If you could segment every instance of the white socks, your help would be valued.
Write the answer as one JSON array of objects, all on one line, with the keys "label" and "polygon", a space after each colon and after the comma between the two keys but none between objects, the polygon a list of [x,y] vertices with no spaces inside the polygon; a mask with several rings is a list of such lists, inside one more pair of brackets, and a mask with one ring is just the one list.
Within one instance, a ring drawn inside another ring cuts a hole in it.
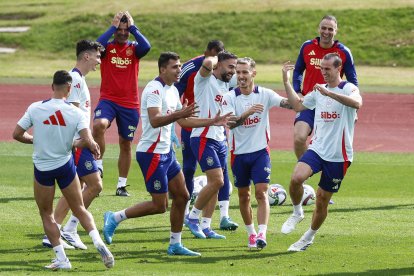
[{"label": "white socks", "polygon": [[126,209],[119,211],[114,213],[114,217],[116,222],[119,223],[122,221],[127,219],[127,217],[125,213]]},{"label": "white socks", "polygon": [[174,244],[178,243],[181,244],[181,238],[182,232],[175,233],[171,232],[170,233],[170,243],[171,245]]},{"label": "white socks", "polygon": [[312,230],[310,227],[305,233],[303,236],[303,240],[304,239],[308,241],[311,241],[317,232],[317,230]]},{"label": "white socks", "polygon": [[249,236],[253,234],[256,235],[257,235],[257,234],[254,227],[254,223],[253,223],[249,225],[245,225],[247,231]]},{"label": "white socks", "polygon": [[68,232],[77,232],[77,227],[79,223],[79,220],[72,214],[71,216],[64,227],[63,226],[63,231]]},{"label": "white socks", "polygon": [[59,245],[54,247],[53,248],[53,249],[56,255],[56,258],[60,261],[65,261],[66,259],[67,258],[62,244]]},{"label": "white socks", "polygon": [[294,212],[294,215],[299,216],[303,216],[304,214],[303,209],[301,204],[297,205],[293,205],[294,210],[293,214]]},{"label": "white socks", "polygon": [[212,227],[211,226],[211,223],[212,219],[210,218],[204,217],[203,216],[201,220],[201,224],[200,226],[202,230],[208,228]]},{"label": "white socks", "polygon": [[201,211],[202,210],[197,209],[194,205],[190,213],[189,214],[189,218],[192,219],[199,219],[199,218]]},{"label": "white socks", "polygon": [[127,178],[121,177],[119,177],[118,180],[117,188],[125,187],[127,182]]},{"label": "white socks", "polygon": [[229,201],[227,200],[223,200],[225,201],[219,201],[218,204],[219,202],[220,216],[220,222],[223,217],[229,217]]}]

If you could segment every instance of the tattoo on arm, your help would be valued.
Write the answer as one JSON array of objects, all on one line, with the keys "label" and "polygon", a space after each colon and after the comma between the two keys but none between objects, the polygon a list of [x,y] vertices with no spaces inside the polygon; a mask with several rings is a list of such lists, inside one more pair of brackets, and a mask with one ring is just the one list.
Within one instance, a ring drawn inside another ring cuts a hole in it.
[{"label": "tattoo on arm", "polygon": [[280,107],[283,108],[289,109],[293,109],[291,105],[289,104],[288,100],[284,99],[280,102]]}]

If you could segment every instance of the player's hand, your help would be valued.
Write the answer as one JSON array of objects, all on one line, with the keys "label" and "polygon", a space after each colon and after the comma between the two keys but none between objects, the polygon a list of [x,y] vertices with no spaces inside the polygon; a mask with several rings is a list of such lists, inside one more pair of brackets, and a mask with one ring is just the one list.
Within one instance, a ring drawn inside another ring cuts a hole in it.
[{"label": "player's hand", "polygon": [[221,110],[219,110],[215,116],[214,119],[214,126],[220,126],[229,127],[228,123],[230,116],[231,118],[232,112],[226,113],[228,114],[221,115]]},{"label": "player's hand", "polygon": [[117,28],[119,27],[120,21],[124,14],[122,11],[118,11],[120,12],[116,13],[113,19],[112,24],[114,26]]},{"label": "player's hand", "polygon": [[249,116],[254,114],[255,113],[262,113],[264,110],[264,105],[262,104],[253,104],[248,110],[248,112]]},{"label": "player's hand", "polygon": [[319,91],[322,95],[327,96],[329,96],[330,92],[324,85],[320,84],[315,84],[314,89],[315,90]]},{"label": "player's hand", "polygon": [[128,20],[128,28],[133,25],[134,25],[134,21],[132,17],[128,11],[124,11],[126,12],[124,13],[126,16]]},{"label": "player's hand", "polygon": [[290,82],[290,71],[294,69],[295,67],[294,65],[289,62],[291,61],[288,61],[284,63],[282,68],[283,82],[285,83]]},{"label": "player's hand", "polygon": [[100,148],[98,144],[94,141],[92,140],[90,144],[90,147],[89,148],[95,159],[99,159],[100,157]]},{"label": "player's hand", "polygon": [[178,112],[180,116],[179,116],[180,118],[197,117],[198,112],[199,114],[198,107],[195,102],[189,105],[188,104],[188,100],[186,99],[182,106],[182,109],[178,111],[176,112]]}]

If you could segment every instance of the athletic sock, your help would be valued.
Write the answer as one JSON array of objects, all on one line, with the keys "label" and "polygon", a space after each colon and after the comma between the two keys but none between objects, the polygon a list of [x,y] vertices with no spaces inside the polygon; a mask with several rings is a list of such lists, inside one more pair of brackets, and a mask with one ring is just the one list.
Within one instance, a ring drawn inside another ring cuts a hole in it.
[{"label": "athletic sock", "polygon": [[210,228],[211,226],[211,220],[212,220],[211,218],[203,217],[201,219],[201,229],[203,229]]},{"label": "athletic sock", "polygon": [[253,223],[249,225],[245,225],[247,231],[249,236],[253,234],[256,235],[257,235],[257,231],[256,233],[254,226],[254,223]]},{"label": "athletic sock", "polygon": [[178,243],[181,244],[181,238],[182,232],[174,233],[175,232],[170,232],[170,243],[171,245],[174,244]]},{"label": "athletic sock", "polygon": [[127,178],[121,177],[119,177],[118,180],[117,188],[121,188],[126,186],[127,180]]},{"label": "athletic sock", "polygon": [[77,227],[79,223],[79,220],[72,214],[71,216],[64,227],[63,226],[63,231],[68,232],[75,232],[77,231]]},{"label": "athletic sock", "polygon": [[91,238],[95,247],[97,248],[99,246],[103,244],[103,242],[101,238],[97,229],[96,229],[89,231],[89,235]]},{"label": "athletic sock", "polygon": [[310,228],[304,233],[303,238],[304,239],[308,241],[311,241],[313,237],[314,237],[317,232],[317,230],[313,230]]},{"label": "athletic sock", "polygon": [[303,209],[301,204],[297,205],[293,205],[294,211],[294,215],[299,216],[303,216],[304,212],[303,214]]},{"label": "athletic sock", "polygon": [[119,211],[114,213],[114,217],[116,222],[119,223],[122,221],[127,219],[127,217],[125,213],[126,209]]},{"label": "athletic sock", "polygon": [[229,202],[228,200],[225,200],[217,202],[219,203],[220,215],[220,222],[223,217],[227,217],[228,219],[229,215]]},{"label": "athletic sock", "polygon": [[266,237],[267,227],[267,225],[263,224],[259,225],[258,226],[258,231],[259,235],[261,232],[265,238]]},{"label": "athletic sock", "polygon": [[194,206],[193,205],[191,212],[189,214],[189,218],[192,219],[199,219],[199,217],[201,212],[202,211],[198,209]]}]

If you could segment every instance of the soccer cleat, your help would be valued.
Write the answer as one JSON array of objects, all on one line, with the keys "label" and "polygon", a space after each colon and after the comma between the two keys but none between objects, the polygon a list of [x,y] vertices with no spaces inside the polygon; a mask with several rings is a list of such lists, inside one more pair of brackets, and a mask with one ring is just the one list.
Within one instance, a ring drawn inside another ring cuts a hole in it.
[{"label": "soccer cleat", "polygon": [[[48,238],[47,235],[44,235],[42,240],[42,244],[44,247],[53,248],[53,247]],[[66,242],[61,239],[60,238],[60,243],[62,244],[64,249],[74,249],[76,248],[71,245],[67,244]]]},{"label": "soccer cleat", "polygon": [[87,248],[87,247],[81,240],[77,232],[61,231],[61,237],[69,243],[76,248],[83,250],[86,250]]},{"label": "soccer cleat", "polygon": [[205,239],[206,239],[206,237],[200,227],[199,220],[197,219],[190,219],[187,214],[187,216],[185,218],[185,224],[189,229],[194,236],[198,238]]},{"label": "soccer cleat", "polygon": [[181,244],[180,243],[176,243],[174,244],[170,244],[167,250],[168,255],[176,255],[193,256],[201,256],[201,254],[199,253],[188,249]]},{"label": "soccer cleat", "polygon": [[329,204],[334,204],[334,201],[333,200],[329,200]]},{"label": "soccer cleat", "polygon": [[251,234],[250,236],[249,234],[248,243],[248,248],[257,248],[256,239],[257,235],[255,234]]},{"label": "soccer cleat", "polygon": [[118,224],[115,220],[114,213],[109,211],[104,214],[104,225],[102,233],[103,231],[104,238],[107,244],[111,244],[115,230],[118,225]]},{"label": "soccer cleat", "polygon": [[107,247],[103,244],[97,246],[97,250],[101,256],[105,266],[108,268],[112,268],[114,265],[114,258],[112,254]]},{"label": "soccer cleat", "polygon": [[260,250],[266,247],[267,243],[266,241],[266,237],[262,234],[264,233],[259,233],[257,237],[256,236],[256,241],[257,249],[261,249]]},{"label": "soccer cleat", "polygon": [[206,228],[202,230],[207,239],[225,239],[227,238],[223,235],[221,235],[217,233],[210,228]]},{"label": "soccer cleat", "polygon": [[232,230],[232,231],[237,229],[238,228],[238,224],[232,221],[230,217],[223,217],[220,222],[220,229],[223,230]]},{"label": "soccer cleat", "polygon": [[314,238],[313,237],[310,241],[306,240],[302,237],[301,238],[301,239],[293,244],[288,248],[288,251],[294,252],[298,252],[305,251],[313,242]]},{"label": "soccer cleat", "polygon": [[129,197],[130,195],[126,189],[126,186],[122,187],[118,187],[116,191],[116,196],[120,196]]},{"label": "soccer cleat", "polygon": [[286,221],[282,226],[281,231],[284,234],[288,234],[292,232],[295,229],[296,225],[304,219],[304,215],[298,216],[299,215],[292,214]]},{"label": "soccer cleat", "polygon": [[60,261],[57,259],[53,259],[51,264],[44,267],[51,270],[67,269],[71,269],[72,267],[70,262],[68,258],[67,257],[64,261]]}]

